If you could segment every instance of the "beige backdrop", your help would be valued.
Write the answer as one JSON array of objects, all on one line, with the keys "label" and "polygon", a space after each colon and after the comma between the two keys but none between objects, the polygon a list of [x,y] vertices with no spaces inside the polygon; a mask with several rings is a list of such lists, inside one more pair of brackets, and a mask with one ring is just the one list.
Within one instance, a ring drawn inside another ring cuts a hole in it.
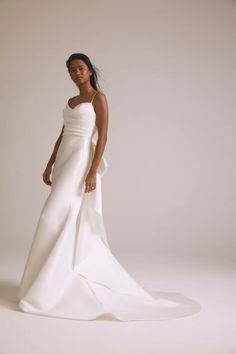
[{"label": "beige backdrop", "polygon": [[103,179],[103,213],[109,241],[114,252],[128,252],[155,253],[156,257],[165,254],[211,257],[235,257],[236,205],[236,134],[235,105],[236,80],[235,61],[236,1],[204,0],[88,1],[60,0],[34,1],[28,0],[14,1],[0,0],[1,67],[1,140],[1,252],[11,252],[15,250],[24,260],[28,252],[42,205],[50,190],[42,181],[42,174],[62,127],[62,110],[70,96],[77,94],[78,90],[68,75],[65,62],[71,53],[80,52],[87,54],[101,72],[100,82],[109,104],[109,134],[105,154],[110,167]]}]

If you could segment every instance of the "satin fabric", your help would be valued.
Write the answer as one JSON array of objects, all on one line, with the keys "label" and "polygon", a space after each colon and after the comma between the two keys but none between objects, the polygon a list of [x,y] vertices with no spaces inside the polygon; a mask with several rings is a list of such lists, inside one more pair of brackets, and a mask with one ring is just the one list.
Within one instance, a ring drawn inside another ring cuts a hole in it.
[{"label": "satin fabric", "polygon": [[58,149],[52,173],[52,181],[51,190],[42,208],[18,291],[18,305],[21,311],[46,316],[72,319],[87,320],[101,319],[122,321],[145,320],[160,320],[171,319],[191,315],[199,311],[202,307],[199,303],[178,293],[174,293],[157,291],[154,296],[134,280],[113,255],[108,242],[102,214],[102,189],[101,180],[108,167],[106,159],[102,156],[96,176],[96,189],[85,194],[85,185],[84,181],[92,161],[96,145],[97,128],[96,123],[96,115],[92,102],[83,102],[72,109],[67,103],[63,111],[64,130],[62,139]]}]

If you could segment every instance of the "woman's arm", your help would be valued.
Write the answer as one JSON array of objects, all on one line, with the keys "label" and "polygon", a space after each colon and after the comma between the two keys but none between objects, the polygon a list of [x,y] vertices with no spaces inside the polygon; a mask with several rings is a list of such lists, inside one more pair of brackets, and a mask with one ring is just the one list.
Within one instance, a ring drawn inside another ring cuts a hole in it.
[{"label": "woman's arm", "polygon": [[96,172],[103,154],[105,147],[107,139],[108,123],[108,106],[107,102],[106,97],[104,94],[100,94],[95,103],[96,120],[96,124],[98,129],[98,137],[96,146],[92,163],[89,171],[94,172]]},{"label": "woman's arm", "polygon": [[55,161],[56,156],[57,152],[58,149],[61,142],[63,130],[64,130],[64,124],[61,131],[61,132],[55,144],[52,155],[51,156],[44,171],[42,175],[43,176],[43,180],[45,184],[50,185],[52,184],[50,177],[51,176],[52,166]]},{"label": "woman's arm", "polygon": [[95,96],[95,101],[96,123],[98,131],[98,137],[94,153],[93,160],[88,173],[85,180],[85,192],[89,192],[95,189],[96,185],[96,173],[104,151],[107,139],[108,123],[108,106],[105,94],[100,94]]},{"label": "woman's arm", "polygon": [[57,152],[58,149],[62,139],[63,129],[64,131],[64,124],[61,131],[61,132],[55,144],[53,151],[49,160],[47,164],[47,167],[52,167],[53,163],[54,164]]}]

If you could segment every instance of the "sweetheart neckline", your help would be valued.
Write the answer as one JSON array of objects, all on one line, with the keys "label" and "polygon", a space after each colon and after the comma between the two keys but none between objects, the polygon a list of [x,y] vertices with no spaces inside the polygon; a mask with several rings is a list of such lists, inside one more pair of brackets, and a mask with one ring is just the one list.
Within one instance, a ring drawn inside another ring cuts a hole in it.
[{"label": "sweetheart neckline", "polygon": [[[78,104],[74,107],[75,108],[70,107],[68,103],[67,102],[67,107],[72,110],[74,110],[74,109],[82,104],[92,104],[92,102],[82,102]],[[94,107],[93,108],[94,110]]]}]

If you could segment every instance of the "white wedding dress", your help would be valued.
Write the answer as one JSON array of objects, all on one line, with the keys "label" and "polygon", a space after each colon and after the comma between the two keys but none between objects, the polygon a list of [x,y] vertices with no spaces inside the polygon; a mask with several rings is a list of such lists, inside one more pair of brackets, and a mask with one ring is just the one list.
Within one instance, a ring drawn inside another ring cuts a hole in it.
[{"label": "white wedding dress", "polygon": [[52,172],[52,181],[51,190],[45,202],[41,212],[18,291],[18,305],[20,310],[28,313],[61,318],[84,320],[102,319],[123,321],[144,320],[160,320],[171,319],[191,315],[201,310],[201,304],[178,293],[156,292],[155,296],[151,295],[145,288],[138,284],[116,259],[112,253],[108,243],[102,215],[102,196],[101,179],[108,167],[107,161],[102,156],[96,177],[96,188],[92,191],[85,193],[85,178],[91,164],[96,144],[95,134],[97,134],[96,117],[92,102],[83,102],[72,108],[67,104],[63,111],[64,130]]}]

